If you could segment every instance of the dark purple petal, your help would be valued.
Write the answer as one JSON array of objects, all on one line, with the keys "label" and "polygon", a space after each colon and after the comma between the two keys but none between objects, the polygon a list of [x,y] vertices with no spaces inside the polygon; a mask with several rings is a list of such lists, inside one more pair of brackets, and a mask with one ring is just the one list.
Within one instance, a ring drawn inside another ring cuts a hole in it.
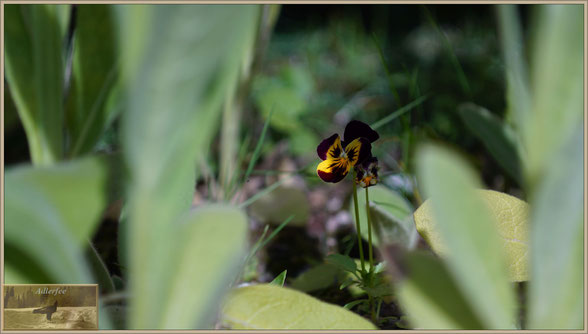
[{"label": "dark purple petal", "polygon": [[379,138],[379,134],[375,131],[367,124],[357,120],[353,120],[348,123],[345,129],[343,138],[344,142],[343,146],[345,146],[355,139],[362,137],[367,138],[371,144]]},{"label": "dark purple petal", "polygon": [[[324,140],[318,145],[317,150],[318,157],[322,160],[326,160],[328,157],[329,149],[331,149],[331,154],[330,154],[332,158],[338,158],[341,152],[342,148],[340,144],[339,134],[333,134],[333,135]],[[331,146],[336,145],[333,147]]]}]

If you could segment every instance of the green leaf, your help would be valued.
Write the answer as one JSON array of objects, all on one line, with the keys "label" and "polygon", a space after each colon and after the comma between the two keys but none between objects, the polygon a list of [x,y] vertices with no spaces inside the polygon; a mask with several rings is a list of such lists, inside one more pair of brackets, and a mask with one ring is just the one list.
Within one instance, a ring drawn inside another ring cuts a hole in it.
[{"label": "green leaf", "polygon": [[33,163],[43,165],[52,164],[62,158],[63,132],[63,93],[63,62],[62,51],[63,39],[59,20],[63,7],[50,5],[23,5],[11,4],[5,6],[5,24],[4,29],[5,43],[6,77],[26,133]]},{"label": "green leaf", "polygon": [[305,271],[299,275],[291,282],[290,287],[299,291],[306,292],[311,292],[327,288],[336,283],[338,274],[342,271],[337,266],[326,263],[322,263]]},{"label": "green leaf", "polygon": [[498,163],[514,181],[523,184],[522,179],[520,161],[517,151],[517,147],[507,132],[506,125],[499,119],[486,109],[471,103],[467,103],[461,105],[458,109],[458,113],[470,131],[481,140],[486,148]]},{"label": "green leaf", "polygon": [[447,261],[449,269],[466,299],[482,322],[485,328],[498,329],[515,328],[515,302],[514,291],[510,285],[505,254],[497,229],[497,225],[483,201],[473,189],[481,187],[478,178],[460,156],[439,147],[425,146],[417,154],[417,174],[426,196],[432,198],[432,212],[442,239],[447,248]]},{"label": "green leaf", "polygon": [[228,297],[224,304],[222,321],[233,329],[310,329],[314,330],[327,329],[377,329],[374,325],[360,316],[341,307],[323,302],[306,294],[287,288],[266,284],[237,288]]},{"label": "green leaf", "polygon": [[[413,206],[403,196],[381,185],[369,187],[370,207],[370,211],[373,228],[372,234],[373,242],[376,246],[384,244],[399,244],[405,247],[410,248],[416,246],[417,237],[417,233],[412,220]],[[358,189],[359,212],[362,235],[364,239],[368,239],[368,229],[365,205],[366,198],[365,189]],[[350,203],[350,211],[355,219],[353,203]]]},{"label": "green leaf", "polygon": [[[72,79],[67,108],[66,121],[71,138],[71,156],[81,155],[92,150],[98,141],[102,133],[115,117],[120,108],[109,107],[108,101],[109,97],[114,99],[119,98],[119,94],[114,89],[121,89],[116,86],[118,79],[118,52],[116,44],[116,37],[114,11],[111,5],[85,5],[77,7],[77,12],[74,49],[74,58],[72,62]],[[111,106],[117,105],[114,100],[109,102]]]},{"label": "green leaf", "polygon": [[[85,284],[93,282],[83,256],[83,249],[77,239],[64,223],[62,214],[42,193],[38,193],[27,187],[18,188],[18,182],[14,182],[7,172],[6,179],[5,224],[5,243],[6,251],[5,256],[6,266],[13,268],[12,272],[18,272],[12,279],[19,279],[26,276],[27,282],[11,281],[11,276],[7,276],[5,283],[15,284],[22,283],[58,283]],[[80,223],[88,222],[87,218]]]},{"label": "green leaf", "polygon": [[279,286],[283,286],[286,278],[287,272],[287,270],[285,270],[281,273],[269,283],[271,284]]},{"label": "green leaf", "polygon": [[376,122],[371,127],[375,130],[390,122],[406,113],[406,112],[410,111],[420,105],[430,97],[428,96],[421,96],[408,104],[400,108],[389,115]]},{"label": "green leaf", "polygon": [[584,295],[583,291],[584,270],[583,241],[584,231],[584,177],[583,162],[584,158],[583,127],[579,124],[571,140],[561,150],[547,170],[547,173],[538,185],[532,199],[531,252],[531,278],[528,289],[528,329],[582,329],[584,321]]},{"label": "green leaf", "polygon": [[398,284],[397,293],[401,307],[405,311],[410,322],[415,329],[434,329],[438,330],[457,329],[483,329],[483,324],[476,315],[448,269],[440,260],[424,253],[409,253],[405,261],[408,273],[406,278]]},{"label": "green leaf", "polygon": [[[497,224],[496,227],[502,240],[502,244],[506,253],[509,270],[509,276],[512,281],[524,281],[528,279],[528,236],[529,230],[528,223],[529,207],[527,203],[515,197],[502,193],[490,190],[476,190],[476,196],[483,200]],[[426,200],[414,213],[416,227],[418,231],[424,239],[438,255],[445,256],[447,253],[447,247],[442,240],[441,234],[433,217],[432,206],[431,200]]]},{"label": "green leaf", "polygon": [[[41,167],[21,166],[7,170],[6,177],[6,191],[7,199],[14,198],[25,202],[29,198],[35,198],[49,206],[58,214],[60,223],[67,229],[74,239],[77,247],[86,247],[88,239],[92,237],[94,231],[101,218],[104,209],[113,200],[117,193],[117,187],[122,183],[119,176],[119,156],[96,156],[62,163],[48,167]],[[19,223],[7,221],[6,226]]]},{"label": "green leaf", "polygon": [[167,293],[163,300],[159,301],[163,307],[158,328],[199,329],[212,328],[221,300],[222,295],[241,268],[247,240],[247,218],[242,211],[232,206],[219,204],[211,204],[193,210],[181,220],[178,226],[179,230],[174,229],[176,240],[169,261],[173,263],[168,274],[166,282],[169,286]]},{"label": "green leaf", "polygon": [[[127,105],[121,121],[121,140],[131,179],[128,190],[128,238],[129,284],[134,299],[129,314],[129,327],[138,329],[170,327],[177,328],[211,328],[212,324],[204,321],[196,311],[204,298],[193,294],[215,292],[214,300],[220,299],[222,279],[218,281],[218,288],[185,286],[185,282],[195,278],[197,265],[191,265],[178,273],[178,259],[173,260],[178,238],[188,237],[178,231],[180,219],[187,213],[192,203],[194,188],[198,175],[197,162],[204,160],[218,126],[221,105],[238,78],[244,53],[254,40],[259,7],[254,5],[224,6],[162,5],[120,5],[115,7],[120,40],[122,80],[129,89],[126,93]],[[182,310],[175,315],[167,313],[165,306],[194,311],[189,319]],[[193,290],[188,295],[174,286],[174,282],[181,282],[183,288]],[[216,278],[221,273],[227,274],[224,270],[205,274]],[[172,296],[167,304],[160,303]]]},{"label": "green leaf", "polygon": [[111,277],[107,267],[101,258],[98,252],[90,242],[87,247],[85,256],[88,264],[95,278],[99,285],[99,294],[109,293],[113,293],[115,290],[115,286],[112,277]]},{"label": "green leaf", "polygon": [[361,299],[359,300],[353,301],[346,304],[342,307],[348,310],[350,310],[354,307],[358,305],[363,303],[367,303],[369,301],[366,299]]},{"label": "green leaf", "polygon": [[534,7],[533,43],[531,63],[532,103],[532,110],[526,120],[523,135],[528,154],[525,162],[528,185],[530,189],[540,182],[549,167],[554,160],[557,152],[568,140],[569,136],[575,131],[577,124],[583,123],[584,97],[584,13],[582,5],[551,5]]},{"label": "green leaf", "polygon": [[340,254],[332,254],[328,256],[327,256],[326,260],[327,262],[340,268],[351,273],[355,273],[357,271],[357,267],[356,263],[354,259],[348,256]]},{"label": "green leaf", "polygon": [[514,129],[522,129],[530,112],[531,99],[530,95],[527,70],[523,49],[524,43],[522,36],[522,31],[518,16],[516,5],[509,4],[507,5],[497,5],[499,29],[503,57],[505,62],[505,72],[507,87],[507,96],[506,96],[508,107],[507,117],[514,125]]}]

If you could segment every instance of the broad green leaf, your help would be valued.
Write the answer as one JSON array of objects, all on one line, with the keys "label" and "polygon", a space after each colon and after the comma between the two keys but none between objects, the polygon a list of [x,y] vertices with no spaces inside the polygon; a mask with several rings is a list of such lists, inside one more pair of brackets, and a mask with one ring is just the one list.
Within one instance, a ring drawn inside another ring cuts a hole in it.
[{"label": "broad green leaf", "polygon": [[287,270],[285,270],[282,272],[275,278],[269,283],[271,284],[279,286],[283,286],[286,278],[287,272]]},{"label": "broad green leaf", "polygon": [[4,28],[5,44],[6,78],[10,86],[17,109],[26,133],[33,163],[43,165],[51,164],[62,158],[63,132],[63,60],[62,53],[63,37],[59,21],[63,6],[43,5],[28,5],[10,4],[5,6],[5,17]]},{"label": "broad green leaf", "polygon": [[[417,233],[412,220],[413,207],[406,199],[396,192],[389,189],[381,185],[377,185],[369,188],[370,210],[372,225],[372,237],[375,245],[390,244],[399,244],[409,248],[415,246],[417,239]],[[362,235],[364,239],[368,240],[368,229],[365,205],[366,201],[365,189],[358,189],[358,196],[359,212]],[[353,202],[350,203],[350,211],[355,221]]]},{"label": "broad green leaf", "polygon": [[47,281],[47,279],[42,279],[38,280],[38,279],[39,275],[28,275],[22,272],[20,268],[17,268],[18,262],[12,263],[6,262],[4,268],[4,284],[31,284],[36,281]]},{"label": "broad green leaf", "polygon": [[[178,236],[177,226],[181,218],[191,206],[197,174],[197,162],[204,159],[217,129],[221,106],[227,94],[238,78],[243,54],[254,39],[259,7],[254,5],[225,6],[179,5],[120,5],[114,7],[119,28],[122,79],[129,88],[121,126],[121,138],[131,179],[128,190],[129,282],[134,299],[129,314],[129,328],[160,328],[164,305],[159,302],[171,295],[180,298],[171,282],[175,279],[185,281],[191,277],[175,277],[177,262],[172,260]],[[180,312],[179,321],[172,325],[176,328],[187,328],[196,324]],[[192,301],[183,298],[166,304],[193,309]],[[207,287],[207,291],[222,292],[220,280],[217,288]],[[194,274],[191,269],[181,275]]]},{"label": "broad green leaf", "polygon": [[355,273],[357,271],[357,267],[356,263],[354,259],[348,256],[340,254],[332,254],[326,257],[327,264],[328,263],[334,265],[338,267],[343,270],[347,271],[351,273]]},{"label": "broad green leaf", "polygon": [[[489,190],[477,190],[477,196],[483,200],[497,224],[496,227],[501,238],[503,247],[506,252],[510,278],[513,281],[524,281],[528,279],[528,223],[529,207],[527,203],[513,196],[495,191]],[[431,200],[426,200],[414,213],[416,227],[421,235],[438,255],[445,256],[448,250],[442,239],[441,235],[433,216]]]},{"label": "broad green leaf", "polygon": [[571,139],[560,151],[548,168],[547,173],[539,183],[532,198],[531,227],[531,243],[530,270],[531,278],[528,291],[528,329],[582,329],[584,321],[584,298],[583,285],[584,275],[583,224],[585,195],[583,187],[585,180],[583,166],[584,157],[583,134],[583,127],[579,125]]},{"label": "broad green leaf", "polygon": [[251,205],[251,215],[257,218],[261,221],[267,223],[279,224],[293,214],[295,215],[289,224],[296,226],[306,226],[310,212],[310,206],[305,191],[295,186],[282,184],[274,190],[265,194]]},{"label": "broad green leaf", "polygon": [[70,155],[75,156],[89,152],[93,149],[100,136],[116,115],[115,114],[119,109],[114,107],[109,108],[107,102],[109,97],[118,97],[116,89],[121,89],[116,86],[118,79],[118,52],[116,44],[116,34],[114,18],[114,11],[111,5],[84,5],[77,7],[77,12],[74,49],[74,58],[72,62],[72,79],[68,100],[66,122],[71,138],[71,143]]},{"label": "broad green leaf", "polygon": [[517,148],[507,131],[506,125],[499,119],[486,109],[471,103],[461,105],[458,109],[458,113],[470,131],[481,140],[486,148],[498,163],[514,181],[522,184],[521,176],[520,160],[517,152]]},{"label": "broad green leaf", "polygon": [[401,307],[405,311],[410,322],[415,329],[483,329],[483,324],[475,314],[450,272],[440,260],[424,253],[413,253],[406,256],[407,277],[398,284],[397,293]]},{"label": "broad green leaf", "polygon": [[441,239],[448,249],[446,259],[450,271],[466,299],[472,306],[475,313],[480,319],[485,328],[496,329],[515,328],[515,296],[509,281],[507,262],[497,227],[488,207],[476,193],[475,189],[480,187],[480,183],[475,174],[460,156],[440,147],[432,146],[424,146],[417,154],[417,174],[426,196],[432,199],[432,211]]},{"label": "broad green leaf", "polygon": [[337,266],[326,263],[322,263],[305,271],[299,275],[291,282],[290,287],[303,292],[311,292],[327,288],[336,283],[338,275],[342,272]]},{"label": "broad green leaf", "polygon": [[[78,240],[63,222],[62,214],[42,193],[36,192],[25,185],[20,188],[12,179],[10,173],[6,174],[5,221],[5,264],[20,274],[11,277],[15,280],[26,276],[27,282],[10,281],[10,276],[6,277],[5,283],[15,284],[22,283],[59,283],[86,284],[95,282],[90,275],[83,256],[83,249]],[[83,196],[79,192],[77,196]]]},{"label": "broad green leaf", "polygon": [[241,268],[247,240],[247,217],[242,211],[232,206],[217,204],[212,204],[192,210],[179,224],[179,229],[174,229],[176,237],[173,251],[169,260],[173,265],[166,282],[169,286],[169,290],[164,299],[159,301],[163,305],[158,328],[197,329],[213,328],[215,319],[223,292],[228,289],[235,276]]},{"label": "broad green leaf", "polygon": [[[20,166],[7,170],[5,191],[7,200],[12,198],[24,201],[34,198],[45,203],[45,206],[50,206],[57,215],[60,223],[71,235],[77,247],[84,247],[92,235],[101,218],[103,211],[117,193],[116,188],[120,183],[118,168],[118,156],[94,156],[46,167]],[[20,224],[20,218],[16,221],[6,220],[6,228]]]},{"label": "broad green leaf", "polygon": [[548,5],[534,7],[535,20],[531,30],[534,34],[531,62],[532,104],[532,109],[526,120],[523,135],[528,154],[525,163],[528,185],[531,190],[544,176],[555,158],[554,154],[567,142],[569,135],[575,131],[576,125],[583,122],[584,98],[584,7],[580,5]]},{"label": "broad green leaf", "polygon": [[233,329],[270,329],[274,330],[285,329],[307,329],[311,330],[328,329],[377,329],[372,323],[358,315],[341,307],[323,302],[315,298],[292,289],[266,284],[247,286],[236,289],[231,292],[225,302],[223,309],[222,322]]}]

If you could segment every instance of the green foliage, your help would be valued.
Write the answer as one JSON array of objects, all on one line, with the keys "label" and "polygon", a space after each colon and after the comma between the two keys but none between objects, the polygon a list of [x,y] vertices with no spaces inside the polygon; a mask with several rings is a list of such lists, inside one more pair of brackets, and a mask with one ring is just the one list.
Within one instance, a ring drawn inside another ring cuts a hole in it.
[{"label": "green foliage", "polygon": [[[6,262],[16,270],[27,270],[17,275],[27,277],[27,281],[38,283],[44,282],[63,283],[86,283],[93,282],[83,257],[83,252],[107,204],[112,200],[113,188],[112,183],[116,181],[116,157],[89,157],[89,158],[42,168],[25,166],[9,169],[6,174],[6,234]],[[6,276],[6,283],[22,283],[15,278]],[[68,185],[68,191],[63,190],[63,185]],[[31,258],[33,262],[23,267]]]},{"label": "green foliage", "polygon": [[[529,232],[528,223],[529,208],[527,203],[512,196],[502,193],[490,190],[477,190],[476,194],[484,203],[487,207],[496,225],[495,227],[500,235],[506,256],[509,272],[509,276],[512,281],[524,281],[528,279],[528,236]],[[447,253],[447,247],[441,236],[433,216],[432,200],[427,200],[414,212],[414,219],[417,230],[438,255],[443,256]]]},{"label": "green foliage", "polygon": [[[399,244],[407,248],[413,248],[416,242],[417,234],[412,218],[413,207],[404,197],[382,185],[370,187],[370,211],[372,222],[374,229],[374,245]],[[368,240],[366,211],[364,205],[359,205],[360,224],[363,238]],[[360,202],[365,203],[365,190],[360,188],[357,192]],[[350,211],[354,210],[351,206]]]},{"label": "green foliage", "polygon": [[236,289],[230,294],[225,302],[222,319],[223,323],[234,329],[305,329],[310,330],[331,329],[377,329],[374,325],[360,316],[341,307],[323,302],[298,291],[273,285],[264,284],[260,285],[248,286]]},{"label": "green foliage", "polygon": [[327,263],[321,263],[307,270],[298,276],[291,282],[290,287],[303,292],[311,292],[327,288],[333,285],[337,280],[338,276],[340,276],[341,271],[339,267],[335,265]]},{"label": "green foliage", "polygon": [[[211,204],[193,210],[180,218],[176,225],[169,227],[171,237],[175,240],[173,244],[169,244],[169,266],[161,266],[168,270],[165,277],[166,281],[162,281],[159,286],[169,287],[160,300],[145,298],[149,302],[160,305],[155,309],[159,315],[156,328],[192,328],[200,329],[212,327],[220,304],[220,297],[240,270],[243,259],[242,255],[246,248],[247,218],[242,211],[232,206],[217,204]],[[148,271],[153,272],[154,265],[152,262]],[[141,319],[140,323],[144,323],[146,319]]]},{"label": "green foliage", "polygon": [[401,284],[398,288],[399,300],[406,313],[412,326],[417,329],[477,329],[482,328],[483,324],[472,310],[471,305],[459,287],[449,270],[442,261],[424,253],[414,252],[406,258],[409,276]]},{"label": "green foliage", "polygon": [[470,131],[481,140],[490,153],[510,177],[518,183],[522,185],[521,163],[517,151],[517,147],[512,138],[512,130],[500,120],[485,108],[470,103],[461,105],[458,109],[458,113]]},{"label": "green foliage", "polygon": [[46,165],[54,163],[63,157],[63,135],[62,130],[63,118],[63,56],[62,52],[63,36],[60,25],[63,8],[50,5],[22,5],[12,4],[5,7],[5,16],[6,78],[11,87],[11,91],[21,120],[26,132],[32,160],[35,164]]},{"label": "green foliage", "polygon": [[329,263],[338,267],[343,270],[347,271],[353,274],[355,274],[358,269],[355,261],[350,257],[345,255],[339,254],[330,254],[326,259],[327,263]]},{"label": "green foliage", "polygon": [[496,228],[497,224],[491,216],[487,207],[480,197],[476,196],[475,189],[480,187],[478,179],[466,163],[458,156],[446,150],[436,147],[429,146],[421,149],[417,158],[418,175],[421,180],[425,195],[433,199],[432,204],[433,213],[442,239],[447,247],[447,262],[449,270],[457,281],[466,299],[472,306],[476,315],[480,318],[486,328],[502,329],[515,327],[514,316],[515,304],[514,291],[510,287],[504,251]]},{"label": "green foliage", "polygon": [[269,283],[271,284],[282,287],[284,284],[286,279],[287,271],[288,270],[285,270],[282,272],[275,278]]},{"label": "green foliage", "polygon": [[[130,328],[209,328],[213,325],[202,307],[204,302],[218,298],[208,294],[223,291],[232,262],[227,262],[223,271],[213,270],[203,278],[202,289],[192,289],[192,293],[204,292],[211,297],[201,298],[184,291],[196,267],[184,264],[185,254],[206,256],[187,245],[185,252],[176,253],[175,241],[183,235],[182,218],[190,207],[197,174],[194,169],[195,164],[204,158],[219,120],[218,115],[223,99],[238,76],[242,52],[253,40],[258,12],[258,6],[116,6],[117,18],[121,28],[122,62],[125,84],[129,87],[127,109],[122,121],[122,138],[125,160],[133,177],[128,189],[128,222],[130,281],[131,293],[134,297],[130,317]],[[227,244],[226,252],[207,254],[210,262],[231,258],[231,251],[237,251],[245,238],[244,228],[231,231],[232,224],[241,224],[245,221],[230,219],[231,209],[212,211],[194,218],[194,228],[210,226],[206,222],[216,222],[217,229],[205,229],[210,236],[194,232],[184,235],[186,245],[197,242],[198,238],[206,238],[209,245],[224,244],[226,235],[234,235],[233,245]],[[177,59],[190,59],[179,63]],[[196,30],[208,33],[195,34]],[[137,38],[138,33],[146,39]]]},{"label": "green foliage", "polygon": [[121,110],[121,87],[117,86],[118,76],[118,53],[116,37],[115,15],[113,7],[108,5],[84,5],[77,7],[77,12],[75,36],[72,65],[72,75],[66,113],[66,122],[70,137],[71,145],[69,156],[76,156],[90,152],[94,147],[105,130]]},{"label": "green foliage", "polygon": [[555,161],[538,186],[534,195],[531,215],[532,219],[530,267],[529,297],[529,328],[538,329],[581,329],[583,325],[584,309],[584,300],[582,296],[584,275],[583,239],[584,231],[583,222],[584,211],[583,168],[584,152],[582,127],[578,127],[569,137],[569,142],[557,153]]},{"label": "green foliage", "polygon": [[551,5],[535,7],[535,20],[530,72],[531,80],[532,112],[525,118],[522,133],[527,154],[525,162],[527,182],[530,190],[540,183],[547,171],[551,167],[556,155],[568,141],[570,137],[577,130],[577,124],[582,123],[583,117],[583,94],[584,90],[583,79],[583,11],[580,5]]}]

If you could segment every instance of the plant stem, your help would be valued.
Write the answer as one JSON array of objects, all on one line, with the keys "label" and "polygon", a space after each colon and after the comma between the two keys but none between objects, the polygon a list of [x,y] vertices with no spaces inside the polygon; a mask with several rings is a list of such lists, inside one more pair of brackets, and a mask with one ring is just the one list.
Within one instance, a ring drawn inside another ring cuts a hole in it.
[{"label": "plant stem", "polygon": [[369,294],[369,299],[371,318],[372,322],[377,326],[377,320],[376,316],[375,303],[374,298],[370,295]]},{"label": "plant stem", "polygon": [[365,187],[366,201],[366,213],[368,224],[368,232],[369,254],[369,261],[370,267],[369,272],[371,273],[374,267],[373,258],[373,253],[372,232],[372,228],[370,211],[369,204],[369,193],[368,191],[369,187]]},{"label": "plant stem", "polygon": [[362,274],[366,273],[365,272],[365,268],[363,252],[362,241],[360,222],[359,215],[359,208],[357,196],[356,184],[355,179],[356,181],[356,173],[354,168],[353,170],[353,178],[352,182],[353,186],[353,196],[355,213],[356,221],[356,225],[358,240],[358,244],[360,257]]}]

